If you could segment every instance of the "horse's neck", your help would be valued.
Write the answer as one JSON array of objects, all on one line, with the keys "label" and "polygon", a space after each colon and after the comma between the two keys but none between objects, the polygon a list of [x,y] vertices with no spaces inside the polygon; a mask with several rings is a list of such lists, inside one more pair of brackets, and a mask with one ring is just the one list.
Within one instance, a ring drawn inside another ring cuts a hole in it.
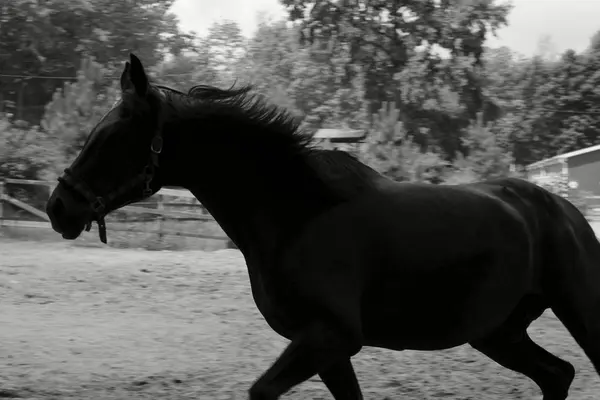
[{"label": "horse's neck", "polygon": [[266,257],[271,251],[276,242],[280,228],[274,220],[253,206],[253,202],[245,202],[244,198],[255,194],[248,194],[244,195],[233,190],[227,193],[220,193],[218,198],[213,196],[210,188],[193,185],[187,185],[187,189],[200,201],[227,235],[246,256],[259,257]]},{"label": "horse's neck", "polygon": [[[276,258],[280,247],[302,229],[303,225],[325,208],[333,204],[325,190],[321,191],[317,177],[303,176],[296,170],[289,175],[285,174],[285,166],[278,167],[284,170],[285,180],[278,179],[273,175],[278,166],[273,166],[262,171],[241,167],[227,169],[235,172],[235,176],[212,177],[208,182],[192,182],[185,185],[208,210],[226,233],[236,244],[246,257],[261,258]],[[223,172],[214,171],[215,176]],[[282,175],[280,170],[276,172],[278,176]]]},{"label": "horse's neck", "polygon": [[[251,136],[253,127],[240,126],[239,122],[228,126],[218,125],[219,132],[246,132],[243,138],[231,137],[230,143],[223,140],[209,141],[210,149],[203,141],[201,134],[190,129],[196,124],[179,122],[170,126],[165,136],[164,154],[167,173],[175,185],[184,187],[191,191],[213,216],[226,233],[245,254],[252,252],[267,256],[299,232],[310,219],[335,204],[336,199],[323,181],[306,162],[305,156],[290,154],[294,149],[277,149],[271,140],[258,132],[250,146],[242,141]],[[217,129],[205,121],[206,131]],[[264,148],[258,140],[265,140]]]}]

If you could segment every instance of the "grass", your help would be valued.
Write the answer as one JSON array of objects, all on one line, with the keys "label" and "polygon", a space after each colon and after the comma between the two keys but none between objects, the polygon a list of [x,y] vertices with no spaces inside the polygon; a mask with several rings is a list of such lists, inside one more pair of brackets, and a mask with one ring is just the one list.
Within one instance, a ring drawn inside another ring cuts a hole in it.
[{"label": "grass", "polygon": [[[68,242],[42,243],[0,239],[0,397],[28,399],[128,400],[145,399],[246,399],[249,386],[275,359],[287,343],[268,327],[254,306],[242,257],[236,250],[172,252],[109,248],[83,248]],[[366,399],[400,398],[404,400],[444,399],[525,399],[540,398],[539,390],[529,379],[498,366],[467,346],[436,352],[397,352],[366,348],[353,359]],[[530,330],[535,340],[576,366],[577,375],[569,399],[595,399],[600,391],[600,379],[573,340],[551,313],[546,313]],[[331,399],[318,379],[300,386],[284,398],[292,399]]]}]

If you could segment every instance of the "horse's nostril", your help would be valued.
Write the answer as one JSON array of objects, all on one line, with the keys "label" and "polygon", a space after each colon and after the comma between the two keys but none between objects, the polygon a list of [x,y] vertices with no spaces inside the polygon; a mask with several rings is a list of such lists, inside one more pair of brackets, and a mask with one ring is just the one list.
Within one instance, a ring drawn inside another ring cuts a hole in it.
[{"label": "horse's nostril", "polygon": [[54,203],[52,207],[52,212],[54,216],[58,218],[62,216],[64,213],[66,209],[64,202],[60,198],[56,198]]}]

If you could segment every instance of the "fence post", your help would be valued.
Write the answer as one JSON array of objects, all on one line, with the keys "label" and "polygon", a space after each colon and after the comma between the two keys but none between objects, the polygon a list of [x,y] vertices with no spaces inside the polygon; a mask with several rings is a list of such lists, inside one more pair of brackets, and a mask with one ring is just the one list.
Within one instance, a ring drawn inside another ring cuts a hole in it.
[{"label": "fence post", "polygon": [[5,183],[3,179],[0,179],[0,221],[2,221],[4,217],[4,208],[3,210],[4,202],[4,195]]},{"label": "fence post", "polygon": [[[163,215],[159,215],[157,219],[157,239],[159,246],[162,246],[163,242],[163,224],[164,220]],[[162,195],[158,194],[157,197],[157,210],[164,211],[163,197]]]}]

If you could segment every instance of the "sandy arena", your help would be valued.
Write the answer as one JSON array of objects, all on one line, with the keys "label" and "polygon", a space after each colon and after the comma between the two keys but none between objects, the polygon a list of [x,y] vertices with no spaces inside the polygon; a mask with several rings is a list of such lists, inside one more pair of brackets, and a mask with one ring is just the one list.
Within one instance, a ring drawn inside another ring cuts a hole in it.
[{"label": "sandy arena", "polygon": [[[0,398],[31,399],[131,400],[140,399],[246,399],[249,386],[274,360],[286,343],[267,326],[253,304],[242,256],[235,250],[177,252],[83,247],[65,242],[54,244],[0,239]],[[439,352],[395,352],[366,348],[353,359],[366,399],[424,400],[429,399],[540,399],[540,392],[530,380],[499,366],[467,346]],[[571,337],[551,313],[547,313],[530,328],[533,338],[555,354],[571,362],[578,371],[569,400],[597,399],[600,393],[600,379]],[[316,379],[283,396],[288,399],[331,399],[323,385]]]}]

